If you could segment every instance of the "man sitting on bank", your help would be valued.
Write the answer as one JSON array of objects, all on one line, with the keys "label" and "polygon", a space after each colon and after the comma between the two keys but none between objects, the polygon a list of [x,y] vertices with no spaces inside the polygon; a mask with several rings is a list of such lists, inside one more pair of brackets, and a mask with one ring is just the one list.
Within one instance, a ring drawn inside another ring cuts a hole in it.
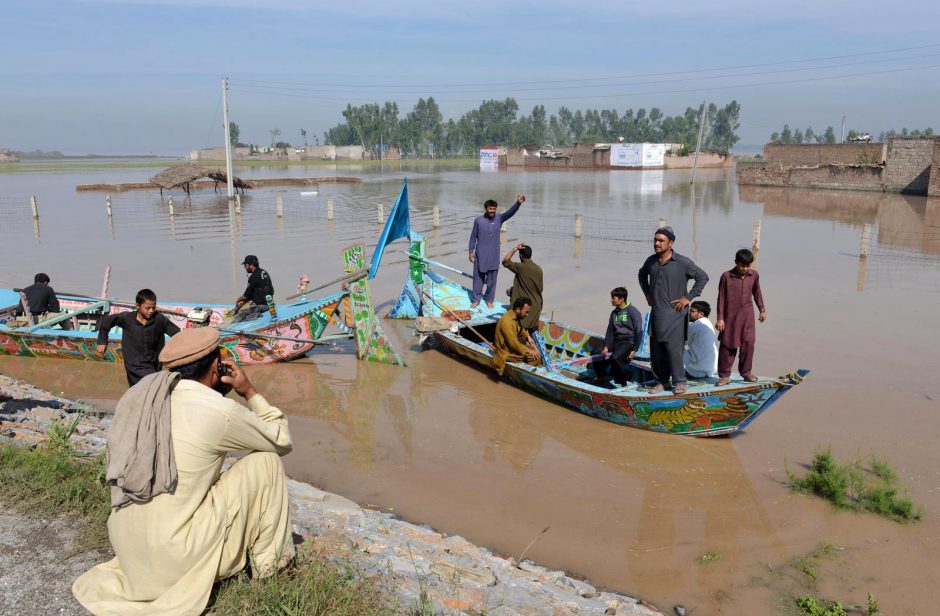
[{"label": "man sitting on bank", "polygon": [[[287,479],[279,457],[293,448],[286,416],[257,393],[245,373],[233,362],[221,359],[218,330],[211,328],[186,329],[169,341],[159,356],[165,370],[147,376],[121,397],[108,433],[108,481],[111,486],[111,514],[107,524],[115,558],[86,572],[72,586],[77,600],[95,615],[150,614],[202,614],[214,583],[241,572],[248,561],[256,578],[270,575],[290,561],[294,553],[288,514]],[[224,472],[222,468],[227,453],[235,451],[249,451]],[[247,406],[224,396],[232,389],[247,402]]]},{"label": "man sitting on bank", "polygon": [[504,373],[507,362],[524,362],[535,366],[542,365],[540,354],[532,347],[528,345],[530,338],[528,333],[521,324],[528,315],[531,308],[531,301],[524,296],[514,301],[510,310],[506,311],[497,323],[494,341],[494,350],[493,365],[500,376]]}]

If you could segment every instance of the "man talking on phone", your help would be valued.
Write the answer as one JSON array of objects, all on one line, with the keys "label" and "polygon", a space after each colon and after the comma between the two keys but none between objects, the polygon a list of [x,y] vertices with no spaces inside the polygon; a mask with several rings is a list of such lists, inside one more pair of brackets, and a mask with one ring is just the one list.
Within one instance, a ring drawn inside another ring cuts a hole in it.
[{"label": "man talking on phone", "polygon": [[[220,355],[218,330],[211,328],[186,329],[169,340],[160,354],[163,370],[147,376],[126,392],[119,402],[108,433],[108,481],[111,486],[111,511],[108,527],[115,558],[86,572],[72,586],[76,598],[94,614],[138,613],[199,614],[204,611],[214,582],[238,574],[248,562],[255,577],[269,576],[290,561],[294,553],[288,516],[287,478],[279,457],[293,449],[286,417],[259,394],[240,367]],[[224,457],[235,450],[248,452],[222,473]],[[248,404],[226,397],[232,389]]]}]

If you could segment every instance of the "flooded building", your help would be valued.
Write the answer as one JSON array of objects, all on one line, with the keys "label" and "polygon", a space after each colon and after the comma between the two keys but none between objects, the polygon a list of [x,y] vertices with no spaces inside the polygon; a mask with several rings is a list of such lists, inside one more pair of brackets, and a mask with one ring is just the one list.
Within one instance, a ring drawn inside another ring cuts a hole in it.
[{"label": "flooded building", "polygon": [[742,185],[818,188],[887,192],[917,195],[940,196],[940,137],[891,137],[886,143],[804,144],[769,143],[765,145],[763,159],[758,161],[739,162],[736,169],[737,182]]}]

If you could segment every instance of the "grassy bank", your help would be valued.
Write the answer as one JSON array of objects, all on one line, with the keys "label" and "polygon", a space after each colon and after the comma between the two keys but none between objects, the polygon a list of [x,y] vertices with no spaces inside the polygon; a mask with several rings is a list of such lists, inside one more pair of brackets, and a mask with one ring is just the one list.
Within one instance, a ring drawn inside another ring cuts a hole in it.
[{"label": "grassy bank", "polygon": [[[365,160],[361,161],[349,160],[336,161],[322,160],[241,160],[233,161],[233,168],[238,169],[272,167],[361,167],[369,169],[394,168],[398,166],[405,166],[410,169],[441,165],[460,167],[478,165],[476,158],[460,158],[458,159],[411,159],[396,161]],[[188,159],[152,161],[148,160],[128,161],[101,161],[91,158],[64,162],[49,162],[45,163],[23,162],[0,165],[0,174],[27,172],[57,172],[73,170],[166,168],[176,164],[189,163]],[[226,161],[194,161],[199,165],[209,168],[223,168]]]},{"label": "grassy bank", "polygon": [[[25,515],[45,518],[68,517],[84,527],[75,551],[97,550],[109,547],[106,523],[110,512],[110,492],[105,480],[105,455],[77,456],[68,443],[78,421],[78,416],[70,423],[53,424],[48,433],[48,440],[31,450],[8,445],[0,446],[0,501]],[[360,579],[351,565],[338,566],[320,557],[308,546],[300,546],[296,563],[275,575],[261,580],[251,580],[243,573],[216,585],[209,613],[223,615],[286,614],[383,616],[394,612],[386,607],[386,600],[370,581]]]}]

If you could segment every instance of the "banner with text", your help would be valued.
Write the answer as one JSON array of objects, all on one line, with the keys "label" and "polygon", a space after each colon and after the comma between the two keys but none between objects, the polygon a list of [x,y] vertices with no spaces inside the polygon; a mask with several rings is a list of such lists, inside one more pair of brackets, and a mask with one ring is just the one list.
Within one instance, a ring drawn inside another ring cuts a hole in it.
[{"label": "banner with text", "polygon": [[619,143],[611,145],[610,163],[611,167],[664,167],[665,144],[643,143]]},{"label": "banner with text", "polygon": [[480,148],[480,170],[498,170],[498,149],[494,148]]}]

